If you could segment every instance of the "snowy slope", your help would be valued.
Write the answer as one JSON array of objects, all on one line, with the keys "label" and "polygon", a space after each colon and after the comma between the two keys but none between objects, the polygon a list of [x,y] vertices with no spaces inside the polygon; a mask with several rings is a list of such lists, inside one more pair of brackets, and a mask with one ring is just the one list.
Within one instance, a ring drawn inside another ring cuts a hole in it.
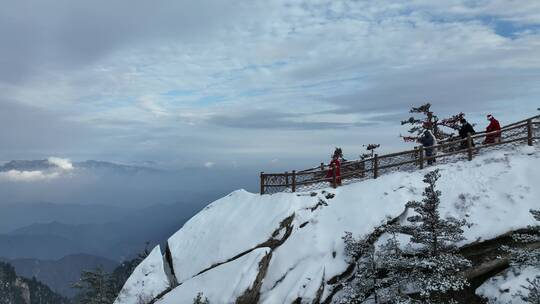
[{"label": "snowy slope", "polygon": [[[347,268],[342,237],[347,230],[359,236],[371,233],[374,228],[404,213],[406,201],[420,199],[424,186],[421,178],[430,168],[415,173],[398,172],[336,189],[328,189],[310,193],[284,193],[262,196],[239,190],[211,204],[192,219],[168,241],[174,274],[179,287],[168,293],[159,303],[180,303],[200,291],[216,300],[211,303],[234,303],[239,296],[255,288],[259,290],[257,300],[262,303],[290,303],[300,298],[303,303],[310,303],[316,299],[327,299],[334,287],[335,277],[345,272]],[[540,207],[540,190],[538,186],[540,179],[540,152],[532,147],[523,147],[516,151],[497,151],[478,156],[471,162],[461,162],[438,166],[442,175],[438,185],[443,194],[441,198],[442,213],[466,219],[474,224],[465,230],[466,239],[463,244],[490,239],[506,232],[531,225],[535,221],[527,210]],[[246,275],[246,268],[241,266],[258,264],[258,277],[264,277],[261,282],[252,282],[253,274]],[[237,282],[234,292],[212,285],[225,281]],[[260,256],[260,247],[269,251],[271,258],[254,263],[253,255]],[[248,264],[240,261],[248,258],[252,259]]]}]

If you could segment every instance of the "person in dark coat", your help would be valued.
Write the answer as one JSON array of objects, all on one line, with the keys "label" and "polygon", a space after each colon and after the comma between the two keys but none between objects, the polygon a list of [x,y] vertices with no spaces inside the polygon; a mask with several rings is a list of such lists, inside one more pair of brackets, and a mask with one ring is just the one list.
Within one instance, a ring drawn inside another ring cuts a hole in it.
[{"label": "person in dark coat", "polygon": [[[471,136],[476,133],[472,125],[466,121],[463,117],[460,121],[461,125],[461,127],[459,131],[459,135],[461,139],[466,139],[470,133]],[[468,145],[467,141],[462,141],[461,144],[461,148],[465,150],[468,146]],[[474,141],[472,141],[472,145],[474,148]]]},{"label": "person in dark coat", "polygon": [[499,143],[501,140],[501,133],[500,133],[501,128],[498,120],[497,120],[493,117],[494,116],[490,114],[486,116],[488,117],[487,118],[490,123],[486,129],[486,133],[495,132],[497,133],[489,134],[487,134],[485,139],[484,144],[488,144]]},{"label": "person in dark coat", "polygon": [[[437,145],[437,141],[435,137],[431,131],[430,130],[426,130],[423,134],[418,140],[422,145],[425,149],[425,157],[429,158],[435,155],[433,146]],[[435,161],[435,159],[428,159],[428,166],[429,165],[433,164]]]}]

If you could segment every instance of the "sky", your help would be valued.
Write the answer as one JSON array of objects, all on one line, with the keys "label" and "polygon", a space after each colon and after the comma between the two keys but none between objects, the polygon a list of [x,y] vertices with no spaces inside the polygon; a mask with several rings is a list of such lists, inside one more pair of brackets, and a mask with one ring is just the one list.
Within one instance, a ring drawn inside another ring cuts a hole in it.
[{"label": "sky", "polygon": [[540,103],[540,2],[536,0],[458,0],[436,1],[417,0],[247,1],[114,0],[74,1],[0,0],[0,160],[63,158],[74,160],[95,159],[131,163],[154,162],[163,168],[217,170],[242,170],[255,176],[260,171],[304,168],[328,159],[335,146],[342,146],[346,158],[353,159],[363,152],[362,144],[381,143],[383,151],[395,151],[409,146],[398,137],[407,131],[398,122],[409,117],[410,106],[431,102],[435,112],[441,116],[462,112],[481,129],[486,125],[485,114],[492,113],[504,123],[538,114]]}]

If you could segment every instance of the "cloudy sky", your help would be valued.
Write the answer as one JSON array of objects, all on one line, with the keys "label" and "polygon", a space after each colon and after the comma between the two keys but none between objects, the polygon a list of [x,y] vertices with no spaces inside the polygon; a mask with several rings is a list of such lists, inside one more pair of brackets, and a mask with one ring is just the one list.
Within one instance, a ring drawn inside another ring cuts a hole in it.
[{"label": "cloudy sky", "polygon": [[355,158],[367,143],[381,143],[387,151],[404,147],[398,136],[405,131],[398,122],[407,117],[410,106],[430,101],[441,116],[462,111],[481,128],[485,125],[485,114],[492,113],[500,118],[502,123],[534,114],[540,105],[540,0],[452,0],[438,1],[416,0],[249,1],[111,0],[78,1],[70,0],[0,0],[0,160],[59,157],[76,160],[95,159],[126,162],[155,161],[163,166],[212,168],[245,167],[267,170],[289,167],[300,168],[310,163],[326,160],[335,146],[342,146],[346,157]]}]

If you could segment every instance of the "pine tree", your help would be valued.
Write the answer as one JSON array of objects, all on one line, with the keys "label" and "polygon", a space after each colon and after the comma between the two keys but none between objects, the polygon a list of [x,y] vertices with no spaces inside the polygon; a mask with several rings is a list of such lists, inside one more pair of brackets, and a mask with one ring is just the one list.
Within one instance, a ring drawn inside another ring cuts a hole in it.
[{"label": "pine tree", "polygon": [[460,221],[452,217],[444,219],[440,216],[439,209],[441,192],[436,189],[436,183],[440,176],[439,171],[435,170],[426,174],[423,181],[428,185],[423,192],[422,202],[412,201],[407,204],[408,208],[413,208],[417,214],[406,219],[412,224],[409,228],[411,235],[411,243],[419,245],[420,249],[415,249],[412,258],[408,261],[411,271],[410,275],[413,282],[417,285],[420,295],[424,299],[434,301],[442,301],[446,292],[462,290],[467,284],[465,278],[460,275],[461,271],[470,265],[469,261],[456,253],[457,249],[456,243],[464,239],[462,227],[467,223],[463,220]]},{"label": "pine tree", "polygon": [[17,279],[14,267],[9,264],[0,262],[0,304],[6,304],[21,303],[21,304],[25,302],[23,298],[22,294],[19,288],[17,288],[15,283]]},{"label": "pine tree", "polygon": [[360,157],[362,160],[375,157],[374,156],[375,150],[380,147],[380,144],[370,144],[366,145],[362,145],[367,148],[365,149],[369,152],[361,154]]},{"label": "pine tree", "polygon": [[[92,271],[82,271],[80,281],[73,286],[80,290],[73,302],[81,304],[98,304],[113,303],[127,280],[131,275],[137,266],[149,255],[148,243],[147,241],[144,251],[138,254],[136,258],[124,262],[114,269],[112,273],[106,273],[100,267]],[[138,302],[143,303],[149,302],[149,299],[138,299]]]},{"label": "pine tree", "polygon": [[[386,225],[379,228],[384,230],[389,237],[385,243],[374,249],[373,235],[368,238],[358,240],[353,238],[352,233],[347,232],[343,238],[345,242],[345,252],[351,263],[357,264],[353,279],[344,284],[344,291],[339,303],[346,304],[361,303],[370,298],[374,303],[399,303],[403,304],[424,303],[444,303],[449,297],[446,293],[463,289],[468,284],[461,273],[466,267],[470,266],[470,262],[458,254],[457,242],[464,240],[462,227],[467,223],[451,217],[441,218],[439,210],[441,192],[436,189],[436,183],[440,176],[439,171],[435,170],[424,175],[424,181],[427,185],[423,193],[423,198],[422,202],[412,201],[407,203],[408,207],[414,209],[416,215],[408,217],[407,221],[410,225],[403,226],[399,224]],[[411,235],[411,244],[403,250],[396,237],[396,233],[406,233]]]},{"label": "pine tree", "polygon": [[31,304],[67,304],[71,302],[66,298],[52,291],[49,287],[44,284],[40,282],[34,277],[31,279],[21,278],[29,287],[30,293]]},{"label": "pine tree", "polygon": [[99,267],[92,271],[84,271],[82,272],[80,281],[73,286],[81,290],[80,291],[78,298],[79,303],[90,304],[109,304],[114,302],[115,298],[113,283],[110,279],[110,276]]},{"label": "pine tree", "polygon": [[533,279],[534,280],[528,279],[527,278],[528,285],[526,286],[522,286],[526,291],[527,289],[527,294],[523,294],[520,290],[516,295],[517,296],[527,303],[534,304],[540,304],[540,274]]},{"label": "pine tree", "polygon": [[[515,268],[535,267],[540,270],[540,248],[536,248],[528,247],[527,244],[537,243],[540,242],[540,225],[528,226],[532,233],[520,234],[514,234],[513,239],[518,243],[525,245],[524,247],[512,248],[506,246],[502,249],[510,253],[510,265]],[[540,304],[540,275],[538,275],[533,279],[527,279],[528,285],[523,287],[529,292],[526,294],[519,292],[515,295],[528,303]],[[530,212],[536,220],[540,222],[540,210],[530,210]]]},{"label": "pine tree", "polygon": [[410,263],[410,256],[403,251],[399,242],[396,237],[396,234],[400,229],[399,225],[389,226],[387,231],[390,236],[385,243],[381,245],[378,249],[377,259],[380,263],[380,267],[386,274],[381,281],[382,288],[379,291],[379,297],[382,301],[382,303],[398,303],[402,304],[409,303],[416,303],[416,301],[404,293],[404,286],[408,284],[410,271],[409,267]]},{"label": "pine tree", "polygon": [[378,269],[375,257],[375,252],[374,245],[367,239],[355,239],[351,232],[345,232],[345,236],[343,238],[345,245],[345,253],[349,258],[351,263],[356,262],[356,269],[352,281],[344,286],[344,296],[340,299],[340,303],[345,304],[360,304],[372,296],[375,303],[378,303],[377,291],[380,287],[380,282],[378,276]]},{"label": "pine tree", "polygon": [[404,262],[407,258],[401,249],[395,233],[397,228],[393,226],[384,227],[391,237],[383,244],[376,248],[374,244],[376,240],[371,237],[355,239],[350,232],[346,232],[343,238],[345,245],[345,253],[349,259],[349,263],[356,263],[356,269],[352,280],[348,280],[343,286],[343,294],[339,302],[342,304],[352,304],[363,303],[367,300],[371,300],[374,303],[388,303],[411,304],[417,302],[402,292],[402,287],[407,281],[409,269],[405,268],[408,264]]},{"label": "pine tree", "polygon": [[452,117],[440,120],[438,116],[433,113],[430,102],[417,107],[412,107],[409,113],[416,115],[420,114],[424,117],[419,118],[412,116],[405,120],[401,121],[401,125],[412,125],[408,131],[412,136],[401,136],[406,141],[416,141],[426,130],[430,130],[438,140],[448,138],[453,135],[444,131],[442,127],[449,128],[453,130],[459,130],[459,121],[464,117],[464,113],[460,113],[452,116]]},{"label": "pine tree", "polygon": [[[530,248],[526,246],[519,248],[510,248],[506,246],[503,248],[510,253],[510,260],[511,266],[518,267],[522,267],[531,266],[540,268],[540,248]],[[529,230],[533,233],[519,234],[514,234],[513,238],[516,243],[524,244],[528,244],[540,242],[540,225],[535,226],[529,226]],[[540,210],[530,210],[530,212],[537,221],[540,221]]]}]

